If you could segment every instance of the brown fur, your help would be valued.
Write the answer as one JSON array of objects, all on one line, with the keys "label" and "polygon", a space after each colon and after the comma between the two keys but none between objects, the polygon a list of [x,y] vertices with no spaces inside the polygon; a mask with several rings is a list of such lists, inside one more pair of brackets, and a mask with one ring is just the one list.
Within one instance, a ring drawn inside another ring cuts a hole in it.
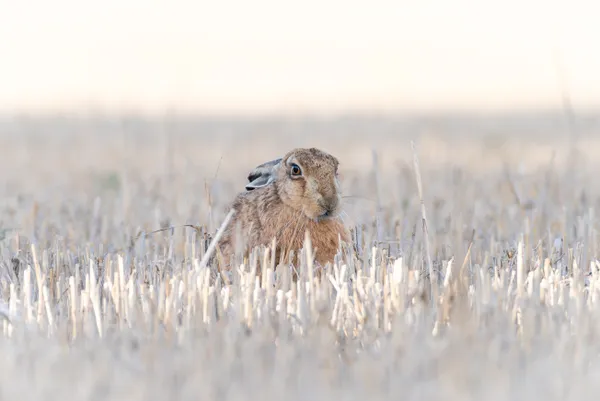
[{"label": "brown fur", "polygon": [[[351,239],[349,231],[339,217],[341,198],[337,177],[338,159],[318,149],[294,149],[284,156],[280,167],[275,171],[276,177],[274,182],[266,186],[251,191],[240,193],[235,199],[232,206],[236,213],[220,241],[219,248],[223,255],[225,264],[229,265],[231,257],[235,249],[236,231],[238,226],[247,246],[243,254],[257,245],[270,245],[274,237],[277,243],[276,264],[283,255],[283,262],[288,262],[289,251],[294,251],[295,256],[304,245],[305,229],[309,231],[316,263],[324,267],[328,261],[332,263],[338,248],[339,236],[345,243],[350,243]],[[302,168],[302,177],[290,177],[290,163],[295,163]],[[328,210],[328,215],[322,215]],[[297,267],[297,257],[294,261]]]}]

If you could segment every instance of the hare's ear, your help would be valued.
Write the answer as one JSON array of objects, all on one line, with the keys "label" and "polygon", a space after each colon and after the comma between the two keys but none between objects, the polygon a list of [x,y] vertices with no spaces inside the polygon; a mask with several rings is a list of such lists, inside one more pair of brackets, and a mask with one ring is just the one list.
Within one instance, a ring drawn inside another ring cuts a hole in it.
[{"label": "hare's ear", "polygon": [[263,187],[268,185],[272,182],[274,181],[274,177],[271,175],[261,175],[259,176],[258,176],[253,180],[246,184],[245,189],[249,191],[255,189]]},{"label": "hare's ear", "polygon": [[263,187],[268,185],[275,180],[275,170],[279,165],[282,159],[273,160],[262,164],[258,166],[253,170],[250,173],[247,178],[249,182],[245,187],[246,190],[251,190]]}]

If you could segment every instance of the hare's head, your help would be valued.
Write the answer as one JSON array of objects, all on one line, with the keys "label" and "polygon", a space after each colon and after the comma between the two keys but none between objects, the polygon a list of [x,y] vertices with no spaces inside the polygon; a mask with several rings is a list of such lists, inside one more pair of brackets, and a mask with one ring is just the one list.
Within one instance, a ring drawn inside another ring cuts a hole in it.
[{"label": "hare's head", "polygon": [[282,158],[279,167],[276,172],[277,176],[275,184],[283,202],[294,209],[301,211],[308,217],[312,219],[320,219],[337,216],[339,210],[341,198],[337,173],[339,162],[335,157],[316,148],[303,149],[299,148],[291,151]]}]

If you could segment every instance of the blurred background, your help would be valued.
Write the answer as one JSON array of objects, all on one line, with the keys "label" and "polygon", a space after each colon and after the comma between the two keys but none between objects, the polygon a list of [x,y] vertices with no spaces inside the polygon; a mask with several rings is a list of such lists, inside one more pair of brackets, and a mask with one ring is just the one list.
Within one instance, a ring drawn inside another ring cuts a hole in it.
[{"label": "blurred background", "polygon": [[[355,2],[333,0],[325,2],[229,1],[119,1],[85,2],[58,0],[5,2],[0,13],[0,140],[4,202],[38,202],[42,216],[57,215],[67,193],[75,202],[91,208],[95,199],[108,199],[118,213],[108,219],[132,222],[151,229],[167,217],[172,223],[217,221],[236,192],[242,190],[249,170],[298,146],[322,148],[340,158],[352,219],[369,222],[378,206],[397,211],[417,201],[414,185],[411,140],[416,142],[429,202],[465,188],[454,186],[458,171],[470,180],[475,194],[492,174],[502,181],[506,171],[518,177],[576,160],[564,174],[592,174],[597,168],[600,91],[600,53],[595,50],[600,31],[597,1],[399,1]],[[3,222],[22,226],[24,217],[9,213]],[[561,186],[561,191],[577,196],[576,187]],[[597,190],[590,177],[586,191]],[[505,199],[515,200],[509,187]]]},{"label": "blurred background", "polygon": [[2,65],[0,103],[3,112],[78,111],[157,113],[172,111],[212,114],[337,114],[357,111],[371,113],[421,111],[495,111],[561,108],[561,91],[567,89],[578,110],[600,106],[600,54],[595,50],[600,31],[597,22],[599,7],[595,1],[490,0],[482,1],[379,1],[368,3],[336,0],[284,3],[272,0],[243,1],[125,1],[81,2],[73,0],[58,0],[50,2],[28,1],[3,3],[0,21]]}]

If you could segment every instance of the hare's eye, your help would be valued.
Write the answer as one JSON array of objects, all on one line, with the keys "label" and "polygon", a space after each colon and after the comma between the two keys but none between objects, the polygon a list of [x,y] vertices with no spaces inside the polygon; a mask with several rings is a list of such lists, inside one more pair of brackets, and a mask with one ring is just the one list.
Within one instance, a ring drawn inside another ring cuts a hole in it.
[{"label": "hare's eye", "polygon": [[302,172],[299,166],[295,164],[293,164],[291,165],[291,169],[290,171],[292,176],[300,176]]}]

